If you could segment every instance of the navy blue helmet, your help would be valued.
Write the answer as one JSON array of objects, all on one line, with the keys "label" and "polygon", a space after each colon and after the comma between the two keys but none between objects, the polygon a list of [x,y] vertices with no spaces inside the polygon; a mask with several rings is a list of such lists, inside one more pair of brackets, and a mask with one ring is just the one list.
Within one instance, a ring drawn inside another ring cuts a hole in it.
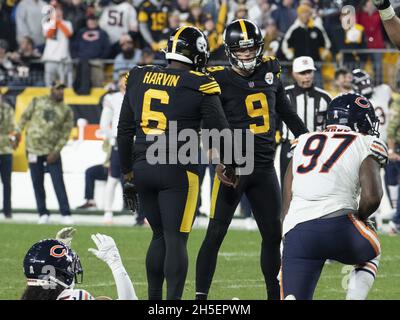
[{"label": "navy blue helmet", "polygon": [[354,131],[374,136],[379,137],[379,120],[375,114],[374,108],[369,100],[365,97],[361,95],[352,93],[347,93],[334,98],[328,106],[327,115],[327,125],[341,125],[349,127]]},{"label": "navy blue helmet", "polygon": [[60,241],[53,239],[46,239],[36,243],[28,250],[23,263],[24,273],[28,281],[28,286],[41,286],[58,284],[66,288],[70,288],[76,283],[82,283],[83,271],[78,255],[70,248]]},{"label": "navy blue helmet", "polygon": [[359,69],[356,69],[352,71],[353,79],[352,84],[355,92],[368,98],[371,98],[372,95],[374,90],[373,87],[370,75],[368,73],[363,70]]}]

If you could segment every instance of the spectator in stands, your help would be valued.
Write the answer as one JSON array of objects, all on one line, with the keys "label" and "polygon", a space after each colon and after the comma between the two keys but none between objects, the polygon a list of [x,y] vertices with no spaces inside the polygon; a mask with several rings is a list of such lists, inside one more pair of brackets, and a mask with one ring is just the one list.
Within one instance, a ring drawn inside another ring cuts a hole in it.
[{"label": "spectator in stands", "polygon": [[142,57],[140,62],[139,65],[149,65],[153,64],[155,57],[155,55],[153,51],[149,48],[144,48],[142,51]]},{"label": "spectator in stands", "polygon": [[80,30],[86,26],[86,5],[81,1],[83,0],[70,0],[72,1],[67,1],[63,3],[63,8],[65,20],[71,21],[74,32],[76,33]]},{"label": "spectator in stands", "polygon": [[3,100],[2,92],[0,89],[0,179],[3,185],[3,208],[2,210],[5,217],[9,219],[12,217],[11,200],[11,185],[12,163],[13,158],[12,157],[13,150],[18,146],[18,140],[15,134],[15,122],[14,109]]},{"label": "spectator in stands", "polygon": [[209,47],[210,51],[210,60],[226,60],[226,57],[223,42],[223,34],[225,27],[226,20],[227,14],[227,0],[221,0],[220,8],[219,11],[217,25],[214,21],[211,14],[207,14],[204,22],[204,26],[205,30],[204,31],[208,38]]},{"label": "spectator in stands", "polygon": [[43,31],[46,37],[46,43],[42,58],[45,64],[45,84],[50,87],[55,80],[59,80],[63,83],[67,84],[68,87],[72,87],[73,80],[72,75],[72,65],[69,47],[69,40],[73,34],[72,23],[63,19],[63,13],[61,7],[58,6],[55,10],[55,21],[46,22],[43,26]]},{"label": "spectator in stands", "polygon": [[112,48],[110,53],[110,57],[113,58],[120,52],[119,43],[121,36],[130,32],[138,32],[137,15],[136,9],[128,2],[124,0],[112,0],[102,11],[100,18],[99,23],[100,28],[106,31],[109,37]]},{"label": "spectator in stands", "polygon": [[282,50],[288,60],[301,56],[309,56],[316,62],[320,62],[328,56],[331,43],[325,38],[321,29],[315,26],[312,18],[313,12],[312,8],[307,5],[300,5],[297,10],[298,17],[294,24],[290,27],[284,37],[282,44]]},{"label": "spectator in stands", "polygon": [[257,0],[257,5],[250,7],[249,12],[249,19],[255,23],[261,28],[265,27],[267,23],[271,18],[272,11],[273,11],[277,8],[275,5],[271,5],[268,0]]},{"label": "spectator in stands", "polygon": [[190,1],[188,0],[176,0],[176,1],[172,6],[173,11],[175,11],[179,12],[179,17],[180,21],[187,21],[189,17],[190,11]]},{"label": "spectator in stands", "polygon": [[81,29],[76,35],[72,43],[72,57],[77,58],[81,61],[87,61],[90,65],[91,81],[92,87],[99,87],[103,86],[104,78],[104,74],[103,70],[104,66],[103,62],[98,59],[105,59],[108,57],[110,46],[109,38],[106,32],[99,27],[97,18],[94,14],[87,17],[86,28]]},{"label": "spectator in stands", "polygon": [[[20,42],[24,36],[28,36],[32,38],[34,42],[35,46],[41,46],[44,44],[45,40],[42,29],[43,13],[43,9],[46,5],[46,2],[39,0],[21,0],[17,7],[16,12],[16,21],[17,41]],[[49,19],[52,14],[53,13],[49,13]]]},{"label": "spectator in stands", "polygon": [[44,173],[49,171],[59,204],[63,224],[71,224],[73,223],[63,177],[63,173],[61,157],[61,151],[68,140],[73,126],[73,113],[71,108],[64,103],[64,85],[59,82],[53,82],[50,95],[38,97],[34,97],[32,101],[22,114],[17,127],[17,132],[20,134],[26,127],[26,150],[39,216],[39,224],[44,224],[48,223],[50,213],[46,206],[46,194],[44,186]]},{"label": "spectator in stands", "polygon": [[[336,17],[340,23],[336,26],[332,27],[331,30],[332,47],[331,49],[332,53],[336,59],[348,69],[362,68],[366,60],[367,55],[363,54],[359,54],[356,50],[361,49],[366,49],[365,31],[363,26],[357,23],[350,27],[345,29],[340,21],[348,17],[340,15]],[[351,52],[343,53],[342,55],[341,50],[352,50]]]},{"label": "spectator in stands", "polygon": [[12,62],[9,57],[8,50],[8,44],[6,40],[2,39],[0,39],[0,85],[7,85],[7,82],[13,77],[15,68]]},{"label": "spectator in stands", "polygon": [[275,21],[276,20],[271,19],[266,22],[266,26],[264,32],[264,45],[265,55],[270,56],[275,56],[281,61],[287,60],[283,53],[281,49],[281,45],[283,40],[284,34],[280,32]]},{"label": "spectator in stands", "polygon": [[16,40],[15,19],[14,13],[16,4],[14,1],[0,1],[0,39],[3,39],[7,41],[10,47],[10,50],[16,50],[17,46]]},{"label": "spectator in stands", "polygon": [[335,97],[337,95],[353,92],[353,88],[352,84],[353,78],[352,71],[351,73],[348,69],[342,68],[335,70],[335,74],[334,78],[336,91]]},{"label": "spectator in stands", "polygon": [[203,30],[204,30],[204,24],[206,17],[205,12],[204,14],[203,9],[200,1],[199,0],[195,0],[191,2],[190,7],[190,13],[187,22],[188,24],[198,28],[198,29]]},{"label": "spectator in stands", "polygon": [[234,19],[248,19],[248,9],[246,4],[242,4],[238,5],[236,10],[235,13]]},{"label": "spectator in stands", "polygon": [[272,18],[276,21],[279,32],[286,33],[290,26],[292,26],[295,21],[297,16],[296,11],[293,4],[293,0],[283,0],[281,4],[278,5],[278,8],[271,13]]},{"label": "spectator in stands", "polygon": [[131,70],[134,66],[138,65],[141,59],[142,53],[140,49],[136,48],[133,39],[129,35],[125,35],[121,40],[121,47],[122,53],[118,54],[114,61],[113,78],[114,82],[118,82],[119,75],[122,71]]},{"label": "spectator in stands", "polygon": [[169,2],[162,0],[157,1],[155,0],[148,0],[144,1],[140,8],[138,17],[139,25],[139,30],[147,45],[157,54],[157,58],[163,59],[164,54],[160,52],[164,45],[165,41],[160,41],[162,37],[163,30],[168,27],[168,16],[171,9],[171,6]]},{"label": "spectator in stands", "polygon": [[11,85],[40,86],[44,86],[43,77],[43,72],[44,68],[42,63],[38,61],[41,56],[40,52],[34,48],[34,44],[32,38],[25,36],[27,37],[23,37],[20,43],[18,51],[14,52],[9,56],[16,68],[16,73]]},{"label": "spectator in stands", "polygon": [[[367,0],[363,6],[361,11],[357,12],[356,18],[358,23],[365,28],[365,33],[367,41],[367,48],[370,49],[381,49],[381,50],[385,48],[384,37],[383,29],[379,13],[375,6],[371,0]],[[374,73],[375,85],[378,85],[382,83],[382,54],[383,53],[379,52],[369,54],[372,58],[374,69]]]},{"label": "spectator in stands", "polygon": [[228,10],[227,23],[228,23],[232,22],[235,18],[236,12],[239,6],[246,5],[248,1],[244,0],[230,0],[229,3]]},{"label": "spectator in stands", "polygon": [[186,20],[182,20],[180,19],[181,15],[179,11],[175,10],[171,12],[170,11],[168,18],[168,27],[163,30],[161,38],[164,41],[168,41],[169,38],[172,32],[179,27],[180,27],[181,23],[185,23]]},{"label": "spectator in stands", "polygon": [[105,140],[103,144],[103,150],[106,154],[106,159],[104,163],[90,167],[85,170],[85,200],[86,200],[84,204],[76,208],[81,210],[92,209],[97,209],[96,203],[94,199],[95,183],[96,180],[101,181],[107,181],[108,174],[110,162],[111,146],[108,140]]}]

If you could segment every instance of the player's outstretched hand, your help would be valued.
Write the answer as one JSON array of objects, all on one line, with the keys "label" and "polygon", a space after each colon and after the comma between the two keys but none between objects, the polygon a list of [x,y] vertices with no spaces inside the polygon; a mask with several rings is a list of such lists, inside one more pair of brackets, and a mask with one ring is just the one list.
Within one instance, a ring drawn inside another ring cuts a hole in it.
[{"label": "player's outstretched hand", "polygon": [[89,248],[88,251],[95,255],[98,258],[108,264],[111,269],[116,268],[122,265],[121,257],[120,256],[119,251],[113,238],[109,236],[97,233],[96,235],[91,235],[92,240],[93,240],[97,247],[97,249]]},{"label": "player's outstretched hand", "polygon": [[128,207],[132,212],[138,212],[139,210],[139,198],[138,194],[137,189],[134,183],[130,181],[126,181],[123,186],[123,195],[124,201]]},{"label": "player's outstretched hand", "polygon": [[62,242],[69,247],[71,246],[71,244],[73,237],[76,232],[76,229],[72,227],[66,227],[57,232],[56,237],[56,239]]},{"label": "player's outstretched hand", "polygon": [[373,4],[377,7],[378,10],[384,10],[390,7],[391,3],[390,0],[372,0]]},{"label": "player's outstretched hand", "polygon": [[221,164],[216,165],[216,173],[220,181],[225,185],[230,186],[234,188],[236,188],[239,183],[239,178],[236,174],[235,172],[235,168],[233,166]]}]

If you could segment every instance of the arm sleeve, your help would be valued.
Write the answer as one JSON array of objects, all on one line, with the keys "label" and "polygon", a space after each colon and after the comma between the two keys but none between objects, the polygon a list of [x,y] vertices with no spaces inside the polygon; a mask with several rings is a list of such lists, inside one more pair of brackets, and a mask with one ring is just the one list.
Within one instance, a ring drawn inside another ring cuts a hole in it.
[{"label": "arm sleeve", "polygon": [[148,26],[147,23],[141,22],[139,24],[139,29],[141,34],[145,40],[150,46],[154,41]]},{"label": "arm sleeve", "polygon": [[65,145],[67,143],[70,136],[71,130],[73,126],[73,113],[71,109],[69,109],[64,120],[63,125],[60,131],[61,132],[61,136],[54,149],[55,152],[60,152]]},{"label": "arm sleeve", "polygon": [[29,35],[29,30],[27,25],[25,21],[26,13],[26,11],[25,6],[20,3],[17,7],[16,12],[16,23],[17,39],[19,43],[25,35],[26,36]]},{"label": "arm sleeve", "polygon": [[118,126],[117,140],[121,169],[122,173],[126,174],[132,171],[133,155],[133,148],[134,137],[136,133],[136,129],[135,116],[134,111],[130,104],[129,100],[129,96],[131,89],[130,83],[132,75],[129,75],[126,88],[126,92],[122,104]]},{"label": "arm sleeve", "polygon": [[118,300],[138,300],[136,293],[131,280],[123,265],[120,266],[120,267],[116,269],[112,269],[112,273],[114,278],[117,290],[118,296]]},{"label": "arm sleeve", "polygon": [[22,114],[17,126],[16,130],[18,131],[16,132],[22,132],[24,129],[27,123],[31,118],[34,110],[34,106],[36,102],[36,99],[34,98]]},{"label": "arm sleeve", "polygon": [[279,116],[282,120],[288,127],[296,137],[300,136],[300,135],[308,132],[308,130],[298,115],[288,99],[281,81],[279,81],[279,85],[276,100],[277,112]]},{"label": "arm sleeve", "polygon": [[73,31],[72,24],[69,24],[71,23],[64,21],[60,20],[56,22],[57,28],[58,28],[62,31],[67,38],[70,38],[72,35]]},{"label": "arm sleeve", "polygon": [[227,14],[227,4],[226,2],[222,2],[220,7],[217,21],[216,30],[218,34],[222,34],[224,30],[226,24]]},{"label": "arm sleeve", "polygon": [[129,30],[137,32],[138,30],[138,24],[137,13],[136,9],[132,6],[130,9],[129,20]]},{"label": "arm sleeve", "polygon": [[201,107],[201,111],[203,122],[203,128],[208,129],[214,129],[222,130],[230,127],[223,110],[219,97],[216,95],[205,95],[202,102]]}]

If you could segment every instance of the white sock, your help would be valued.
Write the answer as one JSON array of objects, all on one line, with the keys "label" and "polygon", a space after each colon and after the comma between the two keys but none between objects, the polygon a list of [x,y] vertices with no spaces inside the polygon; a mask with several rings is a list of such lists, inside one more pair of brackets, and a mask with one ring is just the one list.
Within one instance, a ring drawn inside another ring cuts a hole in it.
[{"label": "white sock", "polygon": [[380,256],[379,256],[361,265],[357,265],[351,273],[349,281],[347,295],[345,300],[366,300],[368,294],[374,283],[379,263]]},{"label": "white sock", "polygon": [[115,189],[120,180],[116,178],[109,176],[107,179],[106,188],[105,186],[105,191],[104,208],[105,212],[109,212],[112,211],[113,202],[114,202]]}]

